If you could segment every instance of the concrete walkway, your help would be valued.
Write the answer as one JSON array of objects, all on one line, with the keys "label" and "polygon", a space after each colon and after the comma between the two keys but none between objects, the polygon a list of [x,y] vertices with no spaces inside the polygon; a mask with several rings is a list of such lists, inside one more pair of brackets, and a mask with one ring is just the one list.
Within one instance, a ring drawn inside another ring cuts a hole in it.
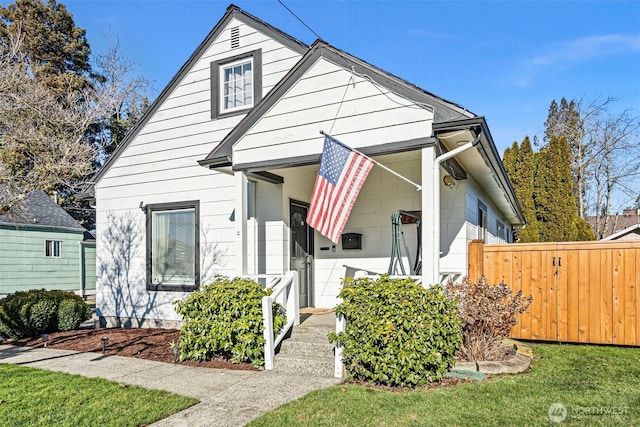
[{"label": "concrete walkway", "polygon": [[201,403],[151,425],[154,426],[240,426],[280,405],[296,399],[312,391],[340,383],[339,379],[322,377],[300,376],[275,371],[248,371],[200,368],[117,356],[40,348],[0,345],[0,363],[7,363],[91,377],[98,377],[121,383],[140,386],[149,389],[159,389],[199,399]]}]

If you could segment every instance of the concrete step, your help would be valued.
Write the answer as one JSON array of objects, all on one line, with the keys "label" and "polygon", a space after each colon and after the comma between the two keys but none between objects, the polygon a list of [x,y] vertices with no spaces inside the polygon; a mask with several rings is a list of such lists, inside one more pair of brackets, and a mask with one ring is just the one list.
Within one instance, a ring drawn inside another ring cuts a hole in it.
[{"label": "concrete step", "polygon": [[311,342],[292,339],[283,340],[279,353],[278,351],[278,356],[300,357],[304,357],[324,359],[332,359],[334,356],[334,345],[328,342]]},{"label": "concrete step", "polygon": [[293,357],[279,354],[281,355],[276,356],[274,363],[274,369],[278,371],[288,373],[300,375],[306,375],[322,377],[333,377],[334,373],[334,359],[330,358],[322,359],[298,356]]},{"label": "concrete step", "polygon": [[289,339],[296,341],[314,342],[321,343],[329,343],[328,334],[333,331],[323,328],[310,328],[294,327]]}]

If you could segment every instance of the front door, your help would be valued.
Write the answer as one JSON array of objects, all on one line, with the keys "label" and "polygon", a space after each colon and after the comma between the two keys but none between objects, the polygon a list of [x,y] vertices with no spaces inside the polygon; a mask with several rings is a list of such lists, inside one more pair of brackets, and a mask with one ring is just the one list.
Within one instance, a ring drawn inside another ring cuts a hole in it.
[{"label": "front door", "polygon": [[308,205],[304,203],[295,201],[290,201],[290,232],[291,252],[290,268],[298,272],[299,276],[299,300],[300,308],[313,307],[312,265],[313,257],[313,231],[306,222],[308,210]]}]

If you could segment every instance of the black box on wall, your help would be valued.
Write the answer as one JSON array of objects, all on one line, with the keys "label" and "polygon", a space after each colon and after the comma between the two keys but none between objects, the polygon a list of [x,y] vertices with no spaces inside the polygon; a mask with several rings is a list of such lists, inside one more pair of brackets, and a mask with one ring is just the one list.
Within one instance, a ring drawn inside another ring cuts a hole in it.
[{"label": "black box on wall", "polygon": [[342,241],[342,250],[353,249],[362,249],[362,233],[346,233],[341,235]]}]

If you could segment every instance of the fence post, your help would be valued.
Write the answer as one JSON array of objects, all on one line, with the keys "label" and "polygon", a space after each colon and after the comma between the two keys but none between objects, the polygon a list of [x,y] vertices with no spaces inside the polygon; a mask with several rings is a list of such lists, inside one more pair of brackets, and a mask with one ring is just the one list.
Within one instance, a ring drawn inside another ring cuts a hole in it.
[{"label": "fence post", "polygon": [[484,273],[483,264],[484,256],[483,251],[483,247],[484,241],[481,239],[476,239],[469,242],[468,259],[469,265],[468,274],[469,280],[473,283],[477,282]]},{"label": "fence post", "polygon": [[262,299],[263,323],[264,327],[264,337],[265,341],[264,346],[265,370],[272,370],[275,355],[274,342],[273,321],[272,298],[269,296],[264,296]]}]

